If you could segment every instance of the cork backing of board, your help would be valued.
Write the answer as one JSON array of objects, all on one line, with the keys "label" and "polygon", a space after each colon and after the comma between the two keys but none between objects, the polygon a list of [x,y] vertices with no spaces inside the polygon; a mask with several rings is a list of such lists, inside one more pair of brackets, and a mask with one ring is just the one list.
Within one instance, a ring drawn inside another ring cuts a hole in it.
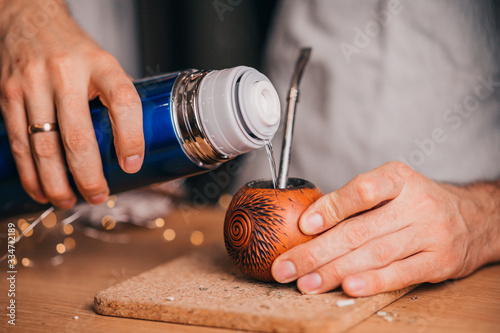
[{"label": "cork backing of board", "polygon": [[233,266],[223,248],[214,247],[207,250],[189,254],[155,268],[100,292],[94,297],[94,307],[96,312],[104,315],[161,321],[176,323],[254,331],[277,332],[340,332],[356,324],[415,288],[411,287],[370,297],[355,298],[352,305],[339,307],[336,301],[352,299],[338,290],[320,295],[302,295],[293,283],[284,286],[276,283],[262,283],[245,277]]}]

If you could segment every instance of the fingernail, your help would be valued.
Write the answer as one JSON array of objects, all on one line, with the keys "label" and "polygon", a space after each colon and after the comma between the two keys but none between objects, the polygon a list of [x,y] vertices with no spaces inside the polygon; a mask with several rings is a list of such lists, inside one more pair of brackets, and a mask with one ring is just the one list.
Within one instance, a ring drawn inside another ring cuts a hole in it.
[{"label": "fingernail", "polygon": [[353,277],[346,279],[345,283],[344,288],[351,292],[360,292],[364,290],[366,286],[365,280],[361,278],[357,277]]},{"label": "fingernail", "polygon": [[107,194],[105,193],[97,195],[96,195],[89,198],[90,203],[95,204],[100,204],[106,201],[107,197]]},{"label": "fingernail", "polygon": [[124,161],[124,170],[128,173],[133,173],[137,172],[141,169],[142,163],[142,159],[140,155],[134,155],[132,156],[126,157]]},{"label": "fingernail", "polygon": [[294,279],[296,274],[296,270],[294,265],[292,262],[285,260],[286,261],[281,261],[276,264],[273,271],[273,276],[278,282],[283,283],[289,282]]},{"label": "fingernail", "polygon": [[316,213],[304,219],[306,220],[301,224],[301,230],[306,234],[314,234],[318,232],[322,231],[324,224],[323,219],[321,215],[317,213]]},{"label": "fingernail", "polygon": [[321,277],[318,273],[314,272],[304,276],[299,279],[297,283],[299,289],[303,292],[308,294],[312,294],[321,287],[322,282],[322,278]]}]

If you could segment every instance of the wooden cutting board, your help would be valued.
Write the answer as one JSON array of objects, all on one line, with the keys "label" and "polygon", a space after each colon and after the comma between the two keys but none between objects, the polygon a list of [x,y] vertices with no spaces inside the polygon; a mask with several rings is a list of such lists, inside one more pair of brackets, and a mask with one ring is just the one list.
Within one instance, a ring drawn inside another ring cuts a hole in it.
[{"label": "wooden cutting board", "polygon": [[94,297],[94,308],[97,313],[105,315],[161,321],[186,324],[256,331],[277,332],[340,332],[354,325],[415,288],[410,287],[397,291],[364,298],[353,298],[354,304],[346,306],[339,306],[338,301],[352,299],[338,290],[320,295],[303,295],[296,288],[295,284],[282,285],[275,283],[263,283],[247,278],[234,268],[223,248],[213,247],[206,250],[192,253],[162,265],[100,292]]}]

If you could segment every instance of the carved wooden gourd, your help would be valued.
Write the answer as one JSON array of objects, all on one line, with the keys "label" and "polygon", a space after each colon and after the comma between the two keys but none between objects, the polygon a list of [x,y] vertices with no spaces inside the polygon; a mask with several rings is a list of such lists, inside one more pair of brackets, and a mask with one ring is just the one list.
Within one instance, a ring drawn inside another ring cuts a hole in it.
[{"label": "carved wooden gourd", "polygon": [[303,234],[299,229],[298,220],[304,210],[315,201],[322,196],[322,192],[314,185],[308,181],[296,178],[289,178],[287,189],[274,189],[270,180],[249,182],[238,191],[232,200],[225,217],[224,232],[224,237],[226,249],[235,266],[243,273],[253,278],[263,281],[274,281],[271,272],[272,263],[279,255],[291,248],[315,237]]}]

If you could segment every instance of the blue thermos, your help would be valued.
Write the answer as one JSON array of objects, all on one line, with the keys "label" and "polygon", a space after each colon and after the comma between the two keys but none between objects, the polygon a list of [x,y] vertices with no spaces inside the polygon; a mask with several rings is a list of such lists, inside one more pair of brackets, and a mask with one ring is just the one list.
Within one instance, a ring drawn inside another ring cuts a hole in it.
[{"label": "blue thermos", "polygon": [[[97,99],[90,102],[90,110],[103,164],[103,168],[111,193],[117,193],[157,183],[194,175],[212,170],[221,164],[243,153],[263,147],[274,135],[279,125],[280,115],[280,107],[278,95],[268,78],[252,68],[240,66],[222,70],[186,70],[139,80],[134,82],[142,101],[145,142],[145,155],[142,169],[135,174],[128,174],[122,171],[118,163],[113,141],[113,137],[107,108]],[[24,191],[19,180],[14,160],[12,156],[4,122],[0,115],[0,214],[4,217],[41,210],[43,206],[32,200]]]}]

